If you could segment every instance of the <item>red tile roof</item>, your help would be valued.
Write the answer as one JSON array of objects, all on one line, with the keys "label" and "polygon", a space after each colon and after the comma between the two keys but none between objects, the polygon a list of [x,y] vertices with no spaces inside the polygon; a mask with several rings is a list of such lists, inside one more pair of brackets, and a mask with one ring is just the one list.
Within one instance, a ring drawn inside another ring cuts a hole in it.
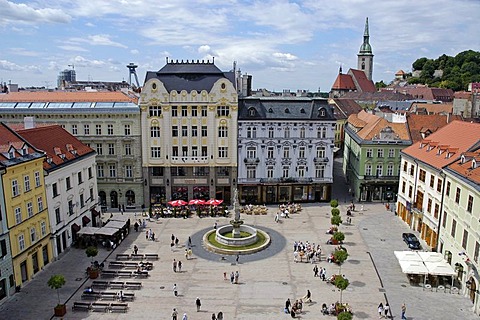
[{"label": "red tile roof", "polygon": [[460,121],[454,121],[439,129],[434,133],[430,135],[427,139],[415,143],[411,146],[402,150],[402,152],[409,156],[428,164],[438,169],[440,169],[452,163],[458,159],[462,153],[467,151],[480,142],[480,124]]},{"label": "red tile roof", "polygon": [[450,115],[453,111],[453,104],[451,103],[413,103],[411,108],[412,112],[417,112],[421,113],[422,109],[426,111],[427,114],[441,114],[441,113],[445,114],[450,113]]},{"label": "red tile roof", "polygon": [[44,169],[47,170],[65,163],[87,154],[94,153],[94,150],[89,147],[58,125],[49,125],[51,126],[46,126],[20,130],[16,132],[31,144],[37,148],[46,152],[47,159],[43,162]]},{"label": "red tile roof", "polygon": [[37,91],[35,92],[22,91],[18,92],[12,92],[0,95],[0,102],[131,102],[138,103],[138,98],[134,96],[130,96],[120,91],[88,92],[90,91]]},{"label": "red tile roof", "polygon": [[390,127],[398,137],[399,139],[404,140],[411,140],[408,132],[406,123],[393,123],[389,122],[385,119],[375,115],[366,112],[362,110],[360,113],[356,114],[350,115],[347,122],[358,129],[357,134],[359,137],[365,140],[371,140],[380,134],[381,131],[387,127]]},{"label": "red tile roof", "polygon": [[414,143],[426,138],[430,134],[436,131],[440,128],[444,126],[449,122],[456,120],[461,120],[461,117],[457,116],[437,115],[407,114],[407,121],[411,137]]},{"label": "red tile roof", "polygon": [[28,154],[30,154],[37,151],[25,141],[22,137],[18,135],[10,128],[4,123],[0,121],[0,162],[5,161],[4,165],[8,165],[6,163],[10,159],[4,154],[8,154],[9,151],[13,150],[15,154],[15,158],[21,158],[22,156],[21,149],[25,147]]},{"label": "red tile roof", "polygon": [[334,112],[336,116],[336,119],[347,119],[349,115],[353,114],[357,114],[364,109],[357,103],[352,99],[331,99],[330,98],[329,103],[333,104],[334,108]]},{"label": "red tile roof", "polygon": [[332,87],[332,89],[341,90],[356,90],[356,88],[351,76],[347,74],[338,74],[338,75]]},{"label": "red tile roof", "polygon": [[449,165],[448,168],[453,171],[476,184],[480,184],[480,149],[475,150],[477,151],[463,153],[460,159]]},{"label": "red tile roof", "polygon": [[362,70],[354,69],[350,69],[348,73],[352,76],[352,79],[355,84],[358,91],[365,92],[375,92],[377,91],[373,82],[373,81],[369,80],[366,75]]}]

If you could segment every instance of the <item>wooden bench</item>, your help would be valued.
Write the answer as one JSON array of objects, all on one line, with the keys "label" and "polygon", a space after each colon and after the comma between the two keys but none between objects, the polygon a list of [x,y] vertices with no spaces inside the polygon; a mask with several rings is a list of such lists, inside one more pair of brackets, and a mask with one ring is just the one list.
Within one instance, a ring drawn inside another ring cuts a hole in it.
[{"label": "wooden bench", "polygon": [[108,312],[110,308],[110,303],[92,303],[91,306],[91,310],[94,312]]},{"label": "wooden bench", "polygon": [[144,259],[144,255],[142,254],[132,254],[131,257],[132,260],[142,260]]},{"label": "wooden bench", "polygon": [[125,282],[124,289],[131,290],[140,290],[142,287],[142,283],[140,282]]},{"label": "wooden bench", "polygon": [[148,278],[149,276],[149,272],[147,271],[142,271],[138,272],[137,271],[133,272],[133,275],[138,278]]},{"label": "wooden bench", "polygon": [[109,270],[105,270],[101,272],[101,277],[104,278],[113,278],[117,276],[117,271]]},{"label": "wooden bench", "polygon": [[109,288],[114,289],[123,289],[124,287],[124,282],[120,282],[113,281],[109,282]]},{"label": "wooden bench", "polygon": [[99,295],[101,300],[106,300],[115,301],[117,298],[117,293],[115,292],[100,292],[100,294]]},{"label": "wooden bench", "polygon": [[72,307],[72,311],[89,311],[91,307],[91,303],[83,302],[74,302],[73,306]]},{"label": "wooden bench", "polygon": [[126,303],[112,303],[110,306],[110,311],[113,312],[121,312],[126,313],[128,310],[128,304]]},{"label": "wooden bench", "polygon": [[130,271],[118,271],[117,273],[116,271],[116,276],[119,277],[128,277],[128,278],[132,277],[132,272]]},{"label": "wooden bench", "polygon": [[131,292],[124,292],[123,295],[123,301],[128,301],[133,302],[135,299],[135,294]]},{"label": "wooden bench", "polygon": [[145,259],[150,260],[157,260],[159,259],[159,255],[157,254],[145,254]]},{"label": "wooden bench", "polygon": [[90,293],[86,293],[86,292],[82,294],[81,297],[82,300],[96,300],[100,298],[100,297],[99,293],[94,292]]},{"label": "wooden bench", "polygon": [[93,288],[100,289],[100,290],[107,289],[109,285],[109,282],[105,281],[100,281],[94,280],[92,283],[91,287]]},{"label": "wooden bench", "polygon": [[126,269],[137,269],[139,267],[139,263],[137,262],[127,262],[123,264],[123,268]]},{"label": "wooden bench", "polygon": [[112,261],[110,262],[109,263],[109,268],[117,269],[121,268],[120,269],[124,267],[124,263],[122,262]]},{"label": "wooden bench", "polygon": [[117,254],[116,256],[116,260],[128,260],[130,259],[130,255],[128,254]]}]

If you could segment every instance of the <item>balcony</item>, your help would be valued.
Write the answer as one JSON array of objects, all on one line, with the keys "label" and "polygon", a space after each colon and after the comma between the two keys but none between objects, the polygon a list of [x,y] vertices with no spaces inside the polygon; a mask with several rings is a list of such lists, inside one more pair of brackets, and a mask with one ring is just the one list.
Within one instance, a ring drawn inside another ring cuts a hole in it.
[{"label": "balcony", "polygon": [[326,157],[314,157],[313,161],[317,164],[318,163],[325,163],[329,161],[330,160]]},{"label": "balcony", "polygon": [[174,164],[196,164],[200,163],[203,164],[207,164],[209,160],[207,156],[172,156],[171,159],[171,163]]},{"label": "balcony", "polygon": [[257,164],[261,161],[260,160],[257,156],[257,158],[244,158],[244,163],[247,164]]}]

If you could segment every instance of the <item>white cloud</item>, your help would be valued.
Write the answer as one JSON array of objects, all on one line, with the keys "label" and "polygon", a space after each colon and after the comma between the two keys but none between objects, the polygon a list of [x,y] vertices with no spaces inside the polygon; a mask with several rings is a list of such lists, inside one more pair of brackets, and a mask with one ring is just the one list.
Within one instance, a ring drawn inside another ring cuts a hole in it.
[{"label": "white cloud", "polygon": [[88,50],[83,47],[75,45],[61,45],[57,47],[63,50],[69,51],[82,52],[88,52]]},{"label": "white cloud", "polygon": [[202,54],[206,54],[210,52],[211,51],[211,47],[207,45],[203,45],[198,48],[198,53]]},{"label": "white cloud", "polygon": [[16,55],[31,57],[36,57],[40,55],[40,53],[36,51],[31,51],[24,48],[9,48],[9,51],[13,52]]},{"label": "white cloud", "polygon": [[1,70],[14,71],[22,71],[25,69],[20,66],[12,62],[5,60],[0,60],[0,68]]},{"label": "white cloud", "polygon": [[11,25],[24,24],[51,23],[69,23],[71,20],[71,16],[65,13],[63,10],[51,8],[36,8],[33,6],[23,3],[16,3],[5,0],[0,0],[0,25],[6,25],[13,24]]},{"label": "white cloud", "polygon": [[140,51],[136,49],[132,49],[131,51],[130,49],[130,53],[134,55],[138,55],[140,52]]}]

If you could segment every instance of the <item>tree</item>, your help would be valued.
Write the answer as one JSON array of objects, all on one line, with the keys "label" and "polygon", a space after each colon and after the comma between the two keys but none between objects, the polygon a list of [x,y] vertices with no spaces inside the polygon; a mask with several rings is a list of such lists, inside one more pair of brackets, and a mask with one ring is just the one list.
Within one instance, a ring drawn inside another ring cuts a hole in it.
[{"label": "tree", "polygon": [[331,224],[334,225],[339,226],[342,222],[342,220],[340,216],[339,215],[335,215],[331,217]]},{"label": "tree", "polygon": [[417,59],[414,63],[413,61],[412,68],[414,70],[422,70],[425,63],[427,62],[428,58],[424,57]]},{"label": "tree", "polygon": [[48,281],[47,284],[51,289],[55,289],[57,291],[58,305],[61,305],[60,300],[58,289],[62,288],[65,284],[66,282],[65,277],[62,275],[52,275]]},{"label": "tree", "polygon": [[346,280],[342,275],[339,275],[335,277],[334,285],[340,290],[340,304],[342,304],[342,296],[343,290],[344,290],[349,286],[349,282],[347,278]]},{"label": "tree", "polygon": [[338,231],[334,233],[332,238],[340,243],[345,239],[345,237],[344,233],[343,233],[339,231]]},{"label": "tree", "polygon": [[335,262],[341,266],[346,260],[348,258],[348,254],[346,250],[336,250],[333,254]]},{"label": "tree", "polygon": [[93,259],[96,255],[97,257],[98,252],[98,248],[94,246],[90,246],[88,247],[87,247],[85,252],[86,252],[87,257],[91,257],[92,259],[92,263],[93,261]]},{"label": "tree", "polygon": [[337,315],[337,320],[351,320],[353,317],[351,313],[347,312],[342,312]]},{"label": "tree", "polygon": [[340,210],[337,208],[332,208],[331,211],[332,216],[339,216],[340,214]]},{"label": "tree", "polygon": [[381,88],[383,88],[387,87],[387,83],[386,85],[382,79],[380,82],[375,82],[375,86],[377,90]]},{"label": "tree", "polygon": [[338,200],[334,199],[330,201],[330,204],[332,208],[334,208],[338,207]]}]

